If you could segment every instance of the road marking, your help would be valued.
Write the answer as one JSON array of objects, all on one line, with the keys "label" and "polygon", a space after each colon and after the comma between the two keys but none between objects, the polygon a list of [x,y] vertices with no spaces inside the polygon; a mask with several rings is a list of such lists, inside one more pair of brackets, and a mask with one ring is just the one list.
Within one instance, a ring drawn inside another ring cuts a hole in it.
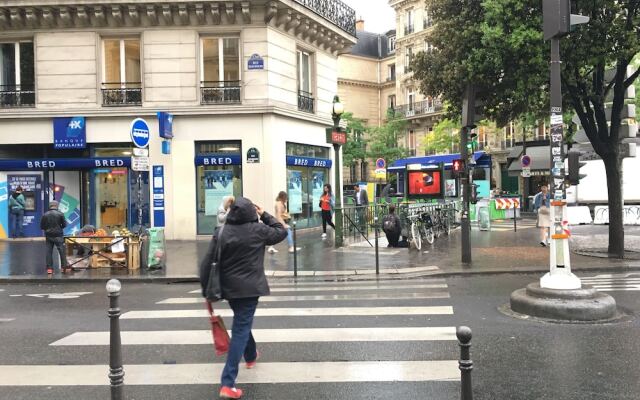
[{"label": "road marking", "polygon": [[[433,289],[448,288],[448,284],[435,284],[413,285],[408,285],[396,285],[382,286],[376,285],[352,287],[340,286],[309,287],[294,288],[296,287],[285,288],[281,287],[271,288],[271,292],[290,292],[301,291],[305,292],[322,291],[346,291],[369,290],[383,290],[406,289],[404,290],[413,289]],[[195,290],[188,292],[191,294],[200,294],[202,290]]]},{"label": "road marking", "polygon": [[60,300],[63,299],[74,299],[79,297],[85,295],[93,294],[93,292],[69,292],[67,293],[56,293],[34,294],[27,294],[23,295],[19,294],[10,295],[10,297],[21,297],[44,298]]},{"label": "road marking", "polygon": [[584,277],[580,278],[582,283],[591,287],[599,291],[640,291],[640,273],[629,273],[625,274],[605,274],[589,277]]},{"label": "road marking", "polygon": [[[316,342],[363,342],[386,341],[437,341],[456,340],[456,327],[421,327],[403,328],[386,327],[382,328],[323,328],[301,329],[257,329],[251,330],[256,341],[262,343],[293,343]],[[189,345],[212,344],[211,330],[168,330],[166,331],[127,331],[121,332],[122,345]],[[110,341],[110,332],[76,332],[51,344],[51,346],[108,346]]]},{"label": "road marking", "polygon": [[3,322],[11,322],[15,320],[15,318],[0,318],[0,323]]},{"label": "road marking", "polygon": [[[260,363],[258,368],[242,371],[238,378],[238,383],[261,384],[294,383],[365,382],[415,382],[438,381],[458,381],[460,374],[457,360],[444,360],[442,361],[368,361],[346,362],[286,362]],[[109,384],[107,377],[108,365],[6,365],[0,367],[0,386],[105,386]],[[148,365],[124,365],[126,385],[212,385],[221,374],[224,364],[150,364]]]},{"label": "road marking", "polygon": [[[390,316],[419,315],[453,315],[453,308],[450,306],[435,306],[431,307],[351,307],[329,308],[257,308],[255,317],[265,317],[284,316],[288,317],[309,316]],[[208,311],[203,308],[202,310],[162,310],[130,311],[123,314],[120,319],[160,319],[183,318],[204,318],[208,316]],[[233,317],[233,311],[227,308],[219,308],[215,310],[215,314],[224,317]]]},{"label": "road marking", "polygon": [[[369,281],[354,281],[348,280],[336,281],[330,280],[332,281],[312,282],[282,283],[278,282],[272,283],[270,281],[269,285],[271,288],[280,287],[298,287],[307,286],[320,287],[329,285],[334,286],[348,286],[352,287],[372,285],[373,282]],[[417,279],[410,281],[414,284],[427,284],[446,283],[446,279],[433,278],[428,279]],[[408,268],[412,271],[417,270],[433,270],[439,268],[436,266],[429,266],[427,267],[419,267],[418,269]],[[382,287],[390,282],[381,282],[378,284]],[[390,284],[394,284],[392,280]]]},{"label": "road marking", "polygon": [[[429,299],[450,298],[449,292],[433,292],[428,294],[416,293],[400,293],[395,295],[375,294],[354,294],[332,295],[302,296],[266,296],[260,298],[260,302],[273,302],[296,301],[319,301],[326,300],[330,301],[337,300],[383,300],[406,299]],[[198,304],[204,302],[203,298],[189,297],[191,298],[170,298],[158,302],[155,304]]]}]

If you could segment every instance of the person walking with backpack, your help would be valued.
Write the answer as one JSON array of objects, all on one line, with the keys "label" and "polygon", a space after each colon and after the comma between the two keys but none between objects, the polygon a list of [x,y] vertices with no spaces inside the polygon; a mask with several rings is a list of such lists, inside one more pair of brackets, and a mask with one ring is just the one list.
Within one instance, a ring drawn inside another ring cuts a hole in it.
[{"label": "person walking with backpack", "polygon": [[[235,386],[240,361],[244,357],[248,369],[255,368],[259,355],[251,330],[255,313],[260,297],[269,295],[270,291],[264,269],[265,246],[277,244],[287,237],[287,229],[275,218],[267,213],[260,207],[253,204],[249,199],[238,197],[230,207],[224,227],[217,230],[213,237],[207,253],[200,266],[203,293],[209,302],[226,299],[234,313],[231,340],[224,369],[221,378],[220,397],[226,399],[240,399],[244,392]],[[219,287],[220,298],[211,295],[210,280],[211,266],[215,261],[219,270]]]},{"label": "person walking with backpack", "polygon": [[332,221],[332,215],[333,209],[335,205],[335,201],[332,193],[332,189],[330,184],[325,184],[323,188],[323,194],[320,199],[320,205],[322,216],[322,220],[323,232],[322,237],[323,239],[327,237],[326,231],[327,225],[331,226],[335,230],[336,229],[334,224]]},{"label": "person walking with backpack", "polygon": [[9,198],[9,205],[11,220],[10,228],[11,232],[13,238],[24,237],[23,231],[24,217],[25,207],[26,203],[25,198],[23,194],[23,188],[19,185]]},{"label": "person walking with backpack", "polygon": [[49,210],[42,217],[40,223],[40,228],[44,231],[46,240],[46,258],[47,274],[53,274],[53,249],[56,248],[60,256],[60,266],[64,273],[69,269],[67,262],[64,241],[64,229],[67,225],[67,223],[63,213],[58,210],[58,201],[51,201],[49,205]]},{"label": "person walking with backpack", "polygon": [[389,214],[383,218],[383,230],[387,238],[389,244],[388,247],[399,247],[399,241],[401,234],[401,223],[400,219],[396,213],[396,206],[392,204],[389,207]]}]

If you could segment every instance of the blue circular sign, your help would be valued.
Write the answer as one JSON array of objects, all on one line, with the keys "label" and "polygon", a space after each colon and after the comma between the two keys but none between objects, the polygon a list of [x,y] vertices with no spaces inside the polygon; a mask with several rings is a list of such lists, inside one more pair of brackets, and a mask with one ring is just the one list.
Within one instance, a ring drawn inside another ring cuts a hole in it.
[{"label": "blue circular sign", "polygon": [[529,155],[523,155],[521,159],[521,165],[524,167],[529,167],[531,164],[532,159],[531,158]]},{"label": "blue circular sign", "polygon": [[386,163],[384,159],[380,158],[379,157],[376,161],[376,167],[379,169],[384,169],[386,167]]},{"label": "blue circular sign", "polygon": [[138,118],[132,121],[130,131],[131,138],[136,147],[141,148],[147,148],[149,144],[150,138],[150,130],[148,125],[146,121],[142,118]]}]

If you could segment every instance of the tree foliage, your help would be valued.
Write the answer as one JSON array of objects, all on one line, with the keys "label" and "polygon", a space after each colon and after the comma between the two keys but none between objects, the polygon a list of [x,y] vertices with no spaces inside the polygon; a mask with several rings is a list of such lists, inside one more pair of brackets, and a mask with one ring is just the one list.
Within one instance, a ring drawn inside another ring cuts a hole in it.
[{"label": "tree foliage", "polygon": [[423,145],[423,147],[427,154],[434,153],[438,154],[443,153],[450,153],[454,144],[458,144],[460,139],[459,134],[458,133],[461,127],[460,122],[449,119],[443,119],[434,126],[433,131],[428,133],[425,138]]},{"label": "tree foliage", "polygon": [[[549,68],[550,44],[542,39],[542,0],[495,0],[473,1],[447,0],[426,0],[437,27],[427,38],[437,48],[432,52],[419,54],[412,66],[424,94],[441,96],[449,105],[449,113],[454,117],[460,115],[462,92],[469,82],[477,86],[479,99],[485,103],[485,115],[501,126],[529,114],[538,117],[549,113]],[[624,233],[622,223],[620,129],[625,90],[636,81],[639,71],[627,76],[627,68],[640,51],[640,0],[574,0],[572,11],[590,17],[590,23],[579,27],[561,42],[563,98],[565,111],[575,111],[595,151],[603,160],[606,167],[610,210],[609,252],[622,257],[624,246]],[[612,116],[609,124],[606,117],[605,107],[611,108]],[[615,72],[607,77],[609,69]]]},{"label": "tree foliage", "polygon": [[352,166],[357,162],[365,161],[367,157],[366,150],[367,141],[366,134],[368,128],[363,120],[354,117],[353,113],[347,112],[342,115],[341,119],[345,121],[347,125],[346,129],[347,137],[347,143],[342,147],[343,157],[344,166]]},{"label": "tree foliage", "polygon": [[402,115],[397,114],[392,110],[388,110],[387,115],[386,122],[379,127],[371,127],[369,130],[369,137],[367,154],[369,158],[374,159],[381,158],[385,159],[388,166],[397,160],[407,156],[407,149],[398,146],[398,140],[404,136],[408,124]]}]

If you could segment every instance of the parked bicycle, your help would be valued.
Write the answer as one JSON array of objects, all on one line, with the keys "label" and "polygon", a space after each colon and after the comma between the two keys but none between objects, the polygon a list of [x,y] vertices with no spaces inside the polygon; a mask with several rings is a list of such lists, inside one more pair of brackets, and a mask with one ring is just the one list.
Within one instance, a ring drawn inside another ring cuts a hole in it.
[{"label": "parked bicycle", "polygon": [[423,241],[426,240],[430,244],[434,243],[435,238],[433,221],[429,213],[424,212],[424,213],[410,215],[409,218],[411,224],[409,232],[410,235],[409,240],[417,250],[421,250]]}]

